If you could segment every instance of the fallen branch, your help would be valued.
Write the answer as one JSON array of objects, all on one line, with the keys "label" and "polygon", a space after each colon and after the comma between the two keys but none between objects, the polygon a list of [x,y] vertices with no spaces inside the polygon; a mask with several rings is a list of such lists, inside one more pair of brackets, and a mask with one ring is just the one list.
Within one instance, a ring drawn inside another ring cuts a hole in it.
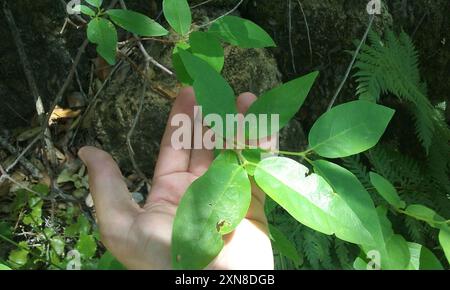
[{"label": "fallen branch", "polygon": [[[40,136],[37,136],[25,149],[22,153],[20,153],[14,162],[6,169],[5,173],[7,173],[18,163],[19,163],[31,174],[33,178],[39,179],[43,177],[38,168],[26,159],[24,156],[32,147],[36,141],[40,139]],[[0,146],[7,150],[10,154],[16,155],[17,154],[17,150],[10,144],[9,144],[5,138],[0,136]]]},{"label": "fallen branch", "polygon": [[[39,120],[42,125],[44,119],[45,111],[41,96],[34,77],[24,46],[23,42],[11,11],[6,1],[5,1],[3,6],[3,10],[12,35],[20,58],[27,81],[34,99],[35,105]],[[47,127],[43,127],[43,138],[47,152],[51,155],[54,153],[54,146],[51,140],[51,135]],[[50,160],[56,162],[56,156],[54,160]]]}]

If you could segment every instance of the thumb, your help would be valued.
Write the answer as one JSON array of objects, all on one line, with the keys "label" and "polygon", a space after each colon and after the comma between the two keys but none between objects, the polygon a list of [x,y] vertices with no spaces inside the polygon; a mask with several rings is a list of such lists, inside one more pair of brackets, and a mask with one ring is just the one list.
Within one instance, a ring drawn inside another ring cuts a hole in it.
[{"label": "thumb", "polygon": [[121,174],[120,170],[115,162],[109,154],[103,151],[93,147],[84,147],[79,150],[78,154],[80,158],[86,166],[88,171],[90,191],[92,195],[97,215],[100,231],[104,234],[108,234],[119,231],[128,225],[132,220],[135,214],[139,212],[139,206],[133,201]]}]

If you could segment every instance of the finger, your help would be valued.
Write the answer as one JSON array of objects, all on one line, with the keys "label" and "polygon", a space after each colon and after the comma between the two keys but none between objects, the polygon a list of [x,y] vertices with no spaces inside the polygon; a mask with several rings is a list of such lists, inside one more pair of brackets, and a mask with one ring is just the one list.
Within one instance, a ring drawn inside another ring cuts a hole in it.
[{"label": "finger", "polygon": [[[202,140],[202,147],[201,149],[192,149],[190,159],[189,172],[197,176],[203,175],[207,170],[213,161],[214,159],[214,155],[213,150],[205,149],[205,145]],[[203,127],[202,139],[205,134],[211,135],[212,130],[206,127]]]},{"label": "finger", "polygon": [[95,206],[97,216],[101,230],[106,233],[117,232],[133,219],[135,215],[140,209],[138,205],[133,201],[121,174],[120,170],[117,165],[109,154],[103,151],[93,147],[83,147],[78,154],[81,159],[87,167],[89,176],[89,185]]},{"label": "finger", "polygon": [[247,111],[254,101],[258,100],[257,99],[256,95],[252,94],[253,93],[245,92],[247,93],[243,93],[237,97],[237,108],[239,113],[243,114],[247,112]]},{"label": "finger", "polygon": [[155,169],[154,179],[155,178],[177,172],[183,172],[187,171],[189,167],[190,153],[190,149],[176,149],[172,143],[172,137],[174,133],[182,124],[176,124],[172,127],[172,122],[175,116],[183,114],[190,120],[190,124],[184,124],[184,126],[189,126],[192,134],[193,112],[195,104],[195,97],[193,89],[189,87],[190,88],[183,88],[180,92],[174,104],[171,112],[169,118],[161,144],[159,156]]}]

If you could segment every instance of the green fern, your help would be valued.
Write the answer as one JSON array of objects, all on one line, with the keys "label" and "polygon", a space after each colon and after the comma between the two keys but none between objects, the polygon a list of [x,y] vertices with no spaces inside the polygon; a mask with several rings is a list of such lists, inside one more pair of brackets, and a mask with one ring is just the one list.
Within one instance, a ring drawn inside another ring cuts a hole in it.
[{"label": "green fern", "polygon": [[418,137],[426,151],[428,153],[432,144],[433,135],[435,130],[435,125],[434,118],[435,112],[433,106],[426,96],[426,85],[421,81],[418,66],[418,54],[411,39],[407,34],[403,32],[397,38],[392,31],[388,31],[386,35],[386,39],[382,40],[379,35],[374,32],[369,33],[369,38],[371,45],[364,45],[358,58],[358,62],[354,65],[359,71],[355,74],[358,84],[357,91],[357,95],[362,99],[373,101],[378,101],[383,93],[390,93],[409,103],[415,119],[415,126]]}]

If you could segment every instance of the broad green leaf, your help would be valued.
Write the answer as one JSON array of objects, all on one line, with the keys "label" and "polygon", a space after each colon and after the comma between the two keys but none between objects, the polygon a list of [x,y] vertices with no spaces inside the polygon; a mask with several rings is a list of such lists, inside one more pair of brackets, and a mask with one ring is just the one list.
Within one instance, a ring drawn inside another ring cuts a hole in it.
[{"label": "broad green leaf", "polygon": [[103,0],[86,0],[86,2],[93,6],[98,8],[101,7],[101,6],[103,2]]},{"label": "broad green leaf", "polygon": [[88,16],[95,17],[96,15],[96,14],[90,7],[83,5],[76,5],[73,9],[74,11],[78,11]]},{"label": "broad green leaf", "polygon": [[351,156],[365,151],[376,145],[384,133],[395,111],[389,108],[366,101],[354,101],[336,107],[327,112],[319,118],[312,128],[309,134],[309,141],[311,149],[321,156],[328,158],[337,158]]},{"label": "broad green leaf", "polygon": [[[371,246],[382,245],[384,244],[383,233],[383,229],[379,219],[378,213],[369,194],[355,175],[346,169],[336,164],[323,160],[313,161],[314,171],[326,180],[333,190],[334,193],[341,198],[346,205],[353,211],[355,216],[358,217],[358,222],[370,235],[371,239],[357,243],[359,244]],[[336,214],[338,219],[342,220],[346,217],[341,214]],[[347,224],[353,224],[350,219]],[[356,230],[355,234],[357,235],[360,230]],[[358,224],[353,222],[356,226]]]},{"label": "broad green leaf", "polygon": [[57,255],[61,256],[64,252],[65,244],[64,240],[60,237],[52,237],[50,241],[52,249],[56,252]]},{"label": "broad green leaf", "polygon": [[163,36],[168,34],[168,31],[155,21],[143,14],[129,10],[117,9],[113,9],[106,11],[112,21],[117,25],[128,31],[141,36],[149,36],[147,37],[156,36]]},{"label": "broad green leaf", "polygon": [[[222,119],[222,124],[226,124],[226,118],[227,114],[237,114],[237,111],[235,103],[235,96],[233,90],[224,78],[207,63],[201,59],[195,56],[190,53],[180,49],[178,52],[188,73],[194,81],[193,85],[197,102],[202,108],[202,112],[203,116],[211,114],[218,114]],[[226,128],[223,131],[216,130],[214,131],[224,137]]]},{"label": "broad green leaf", "polygon": [[99,261],[97,268],[99,270],[125,270],[127,269],[108,251],[106,251],[102,256]]},{"label": "broad green leaf", "polygon": [[380,259],[372,261],[372,264],[379,263],[377,268],[387,270],[402,270],[407,269],[410,261],[410,255],[408,245],[405,239],[400,235],[396,235],[392,229],[392,225],[387,216],[387,209],[383,207],[378,207],[377,211],[384,241],[379,243],[375,246],[370,246],[362,245],[363,250],[370,256],[369,253],[375,254]]},{"label": "broad green leaf", "polygon": [[299,254],[294,243],[291,241],[279,230],[275,227],[271,225],[269,225],[269,227],[272,243],[274,247],[278,252],[291,260],[297,267],[302,264],[302,262]]},{"label": "broad green leaf", "polygon": [[103,18],[94,18],[89,22],[87,30],[87,36],[90,42],[97,44],[97,53],[101,56],[111,65],[115,64],[116,60],[117,36],[117,32],[113,24],[109,21]]},{"label": "broad green leaf", "polygon": [[186,43],[182,42],[179,43],[177,43],[173,51],[172,60],[173,67],[176,73],[176,75],[179,81],[183,84],[192,86],[194,81],[193,80],[190,76],[186,69],[182,60],[179,54],[179,49],[189,51],[190,49],[190,45]]},{"label": "broad green leaf", "polygon": [[20,248],[17,249],[10,252],[9,257],[8,259],[12,266],[17,267],[21,267],[28,263],[28,259],[29,251],[27,250],[28,246],[26,242],[20,242],[19,244]]},{"label": "broad green leaf", "polygon": [[3,264],[0,264],[0,270],[10,270],[12,269],[7,266]]},{"label": "broad green leaf", "polygon": [[233,45],[245,48],[253,48],[274,47],[276,46],[273,40],[268,33],[261,28],[261,27],[249,20],[234,16],[225,16],[213,23],[207,32],[213,33],[223,40]]},{"label": "broad green leaf", "polygon": [[233,231],[247,213],[251,198],[251,186],[245,170],[240,166],[220,160],[213,163],[206,173],[191,184],[181,201],[177,210],[172,233],[172,261],[175,269],[203,269],[219,254],[224,244],[222,236]]},{"label": "broad green leaf", "polygon": [[408,269],[413,270],[444,270],[443,266],[434,254],[427,248],[421,245],[416,243],[408,242],[408,244],[410,255],[410,263]]},{"label": "broad green leaf", "polygon": [[414,205],[410,205],[406,208],[405,213],[415,218],[416,219],[427,222],[431,227],[434,227],[439,228],[440,223],[441,223],[445,221],[445,219],[439,215],[433,210],[423,205],[417,204],[412,204]]},{"label": "broad green leaf", "polygon": [[[334,233],[338,237],[343,240],[358,244],[374,244],[370,231],[370,227],[365,228],[362,221],[369,223],[372,219],[363,220],[366,216],[366,209],[371,204],[363,205],[362,209],[357,196],[348,198],[354,198],[354,203],[351,199],[348,204],[339,194],[335,194],[329,184],[320,176],[316,174],[308,174],[309,169],[297,162],[288,158],[273,157],[262,160],[255,171],[255,180],[259,187],[298,221],[303,224],[319,232],[330,235]],[[352,208],[348,205],[352,205],[356,207],[356,213]],[[361,217],[356,214],[357,212]]]},{"label": "broad green leaf", "polygon": [[81,234],[89,234],[89,233],[91,229],[91,225],[89,221],[84,215],[80,215],[77,220],[77,222],[65,228],[65,233],[64,231],[65,236],[70,237],[77,237]]},{"label": "broad green leaf", "polygon": [[179,34],[184,35],[189,32],[192,21],[192,17],[190,8],[188,2],[185,0],[163,0],[163,9],[164,15],[166,19],[173,29]]},{"label": "broad green leaf", "polygon": [[95,254],[97,249],[97,245],[93,236],[85,234],[81,234],[75,248],[81,255],[84,259],[88,259],[92,258]]},{"label": "broad green leaf", "polygon": [[372,184],[376,189],[379,194],[391,205],[397,209],[400,209],[405,208],[406,204],[399,196],[396,189],[395,188],[389,181],[380,175],[373,172],[370,172],[370,179]]},{"label": "broad green leaf", "polygon": [[440,231],[439,234],[439,241],[442,247],[446,257],[449,263],[450,263],[450,226],[446,225],[448,226],[442,226]]},{"label": "broad green leaf", "polygon": [[321,175],[331,186],[336,194],[340,196],[345,202],[354,212],[361,222],[364,228],[371,234],[372,242],[366,243],[359,243],[363,248],[366,254],[374,250],[379,253],[381,269],[404,269],[407,265],[409,261],[409,254],[406,243],[402,237],[393,233],[391,222],[386,218],[387,209],[380,207],[375,209],[372,199],[367,191],[355,175],[346,169],[330,162],[322,160],[312,162],[316,173]]},{"label": "broad green leaf", "polygon": [[205,61],[215,69],[216,71],[220,73],[224,65],[224,50],[222,46],[217,37],[209,33],[198,31],[190,34],[189,42],[190,46],[190,52],[194,55]]},{"label": "broad green leaf", "polygon": [[318,72],[314,72],[291,81],[280,86],[265,93],[261,96],[251,105],[246,114],[253,114],[258,117],[261,114],[266,114],[268,118],[267,121],[267,126],[268,130],[266,130],[265,134],[259,134],[258,138],[263,138],[271,135],[277,133],[278,130],[272,129],[272,115],[278,115],[279,120],[278,129],[279,130],[286,126],[291,119],[295,116],[304,102],[318,75]]}]

